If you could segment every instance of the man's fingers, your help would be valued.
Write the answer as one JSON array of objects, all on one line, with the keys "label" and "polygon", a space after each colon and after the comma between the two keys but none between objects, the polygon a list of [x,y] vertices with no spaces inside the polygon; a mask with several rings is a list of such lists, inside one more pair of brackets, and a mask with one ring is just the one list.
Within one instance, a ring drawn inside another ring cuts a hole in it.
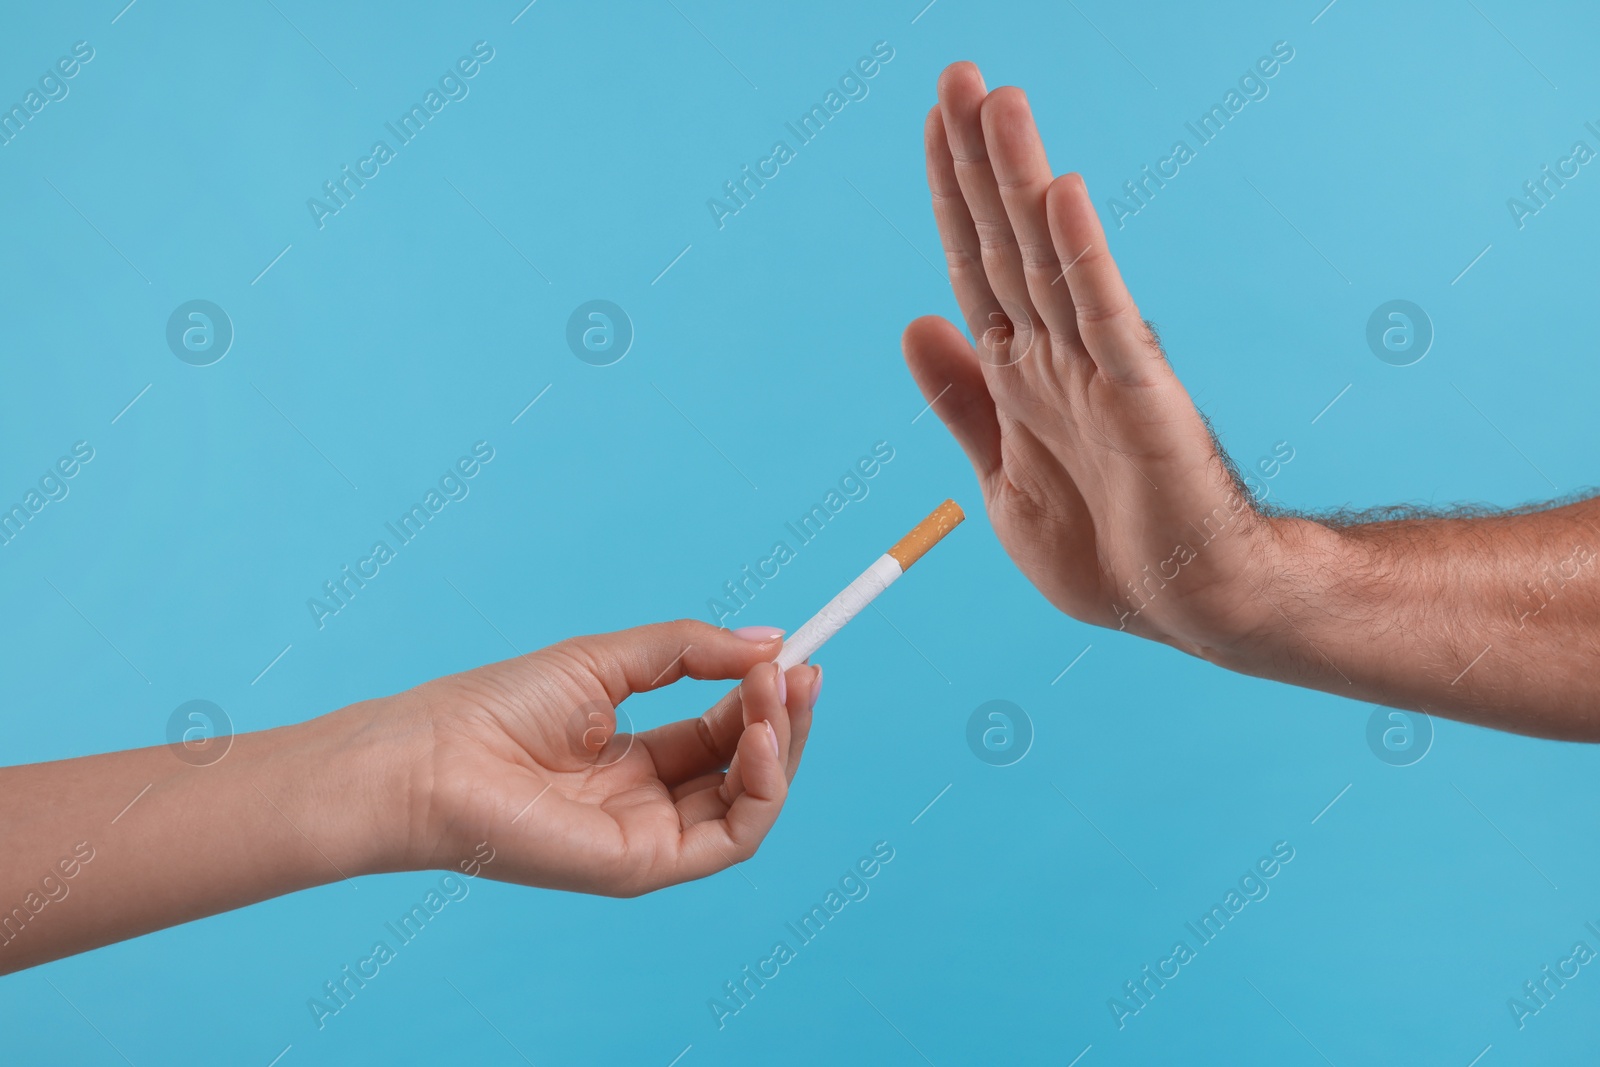
[{"label": "man's fingers", "polygon": [[929,405],[960,444],[983,485],[1001,465],[1001,433],[995,404],[976,353],[957,327],[940,317],[928,316],[913,321],[903,334],[902,345],[907,365]]},{"label": "man's fingers", "polygon": [[981,337],[985,331],[1004,321],[1005,315],[989,284],[983,262],[979,237],[958,180],[940,107],[936,105],[928,114],[925,129],[927,172],[934,215],[945,253],[951,286],[974,337]]},{"label": "man's fingers", "polygon": [[939,105],[954,163],[956,176],[978,236],[984,268],[990,286],[1008,321],[995,323],[974,335],[984,362],[1001,365],[1013,364],[1024,356],[1043,326],[1033,309],[1024,274],[1020,250],[989,159],[980,115],[986,91],[981,75],[972,63],[960,62],[945,69],[938,82]]},{"label": "man's fingers", "polygon": [[619,703],[629,695],[658,688],[684,677],[717,679],[741,677],[757,663],[773,659],[781,647],[781,630],[754,626],[731,632],[694,620],[680,620],[602,634],[577,637],[555,644],[547,652],[566,656],[589,670],[605,689],[613,704]]},{"label": "man's fingers", "polygon": [[1062,265],[1072,264],[1066,272],[1082,342],[1101,371],[1113,380],[1125,384],[1146,384],[1167,368],[1135,305],[1108,250],[1105,236],[1081,176],[1073,172],[1057,179],[1050,185],[1046,198],[1049,229]]},{"label": "man's fingers", "polygon": [[1053,336],[1076,339],[1077,331],[1070,291],[1060,276],[1066,263],[1058,257],[1046,218],[1046,194],[1053,176],[1024,91],[1014,87],[1001,87],[988,94],[981,107],[981,120],[988,157],[1016,242],[1030,298]]}]

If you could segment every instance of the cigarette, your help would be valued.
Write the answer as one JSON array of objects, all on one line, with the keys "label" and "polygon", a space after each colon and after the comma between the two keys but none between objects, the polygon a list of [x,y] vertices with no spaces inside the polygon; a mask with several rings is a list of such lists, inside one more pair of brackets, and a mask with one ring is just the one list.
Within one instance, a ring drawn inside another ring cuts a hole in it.
[{"label": "cigarette", "polygon": [[937,543],[965,519],[963,511],[953,500],[946,500],[811,618],[785,642],[776,661],[781,672],[805,661]]}]

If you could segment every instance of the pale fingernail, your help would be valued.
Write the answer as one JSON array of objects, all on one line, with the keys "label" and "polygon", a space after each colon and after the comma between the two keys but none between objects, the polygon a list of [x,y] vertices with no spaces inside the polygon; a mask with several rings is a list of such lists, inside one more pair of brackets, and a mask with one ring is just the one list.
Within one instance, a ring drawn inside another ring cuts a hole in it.
[{"label": "pale fingernail", "polygon": [[766,642],[782,637],[785,631],[778,628],[766,626],[747,626],[730,631],[733,635],[747,641],[758,643]]},{"label": "pale fingernail", "polygon": [[813,689],[811,699],[811,704],[814,709],[822,691],[823,679],[823,670],[819,665],[816,669],[816,674],[813,685]]},{"label": "pale fingernail", "polygon": [[787,689],[786,674],[781,668],[777,668],[777,687],[779,703],[787,705]]},{"label": "pale fingernail", "polygon": [[770,722],[763,722],[769,737],[775,757],[781,761],[781,754],[779,748],[779,744],[774,730]]}]

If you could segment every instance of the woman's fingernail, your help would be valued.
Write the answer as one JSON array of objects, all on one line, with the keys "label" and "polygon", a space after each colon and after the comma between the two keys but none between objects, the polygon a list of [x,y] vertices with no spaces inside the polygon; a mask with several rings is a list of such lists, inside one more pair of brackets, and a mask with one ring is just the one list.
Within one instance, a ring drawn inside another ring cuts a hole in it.
[{"label": "woman's fingernail", "polygon": [[816,674],[813,685],[813,690],[811,698],[811,704],[814,709],[822,691],[823,679],[823,670],[819,665],[816,669]]},{"label": "woman's fingernail", "polygon": [[770,722],[763,722],[769,737],[775,757],[781,761],[781,755],[777,738],[774,730]]},{"label": "woman's fingernail", "polygon": [[777,668],[777,683],[778,699],[781,704],[787,704],[787,690],[786,673],[781,668]]},{"label": "woman's fingernail", "polygon": [[779,628],[764,626],[746,626],[731,631],[733,635],[747,641],[758,643],[766,642],[782,637],[785,631]]}]

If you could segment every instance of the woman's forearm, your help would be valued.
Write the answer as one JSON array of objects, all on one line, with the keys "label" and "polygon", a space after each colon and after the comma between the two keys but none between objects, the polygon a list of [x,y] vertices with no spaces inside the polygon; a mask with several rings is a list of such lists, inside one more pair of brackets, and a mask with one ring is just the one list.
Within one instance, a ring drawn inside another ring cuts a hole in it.
[{"label": "woman's forearm", "polygon": [[375,700],[298,725],[236,736],[222,759],[205,766],[192,765],[167,746],[0,769],[0,857],[0,972],[7,972],[308,887],[395,867],[405,862],[414,720]]}]

